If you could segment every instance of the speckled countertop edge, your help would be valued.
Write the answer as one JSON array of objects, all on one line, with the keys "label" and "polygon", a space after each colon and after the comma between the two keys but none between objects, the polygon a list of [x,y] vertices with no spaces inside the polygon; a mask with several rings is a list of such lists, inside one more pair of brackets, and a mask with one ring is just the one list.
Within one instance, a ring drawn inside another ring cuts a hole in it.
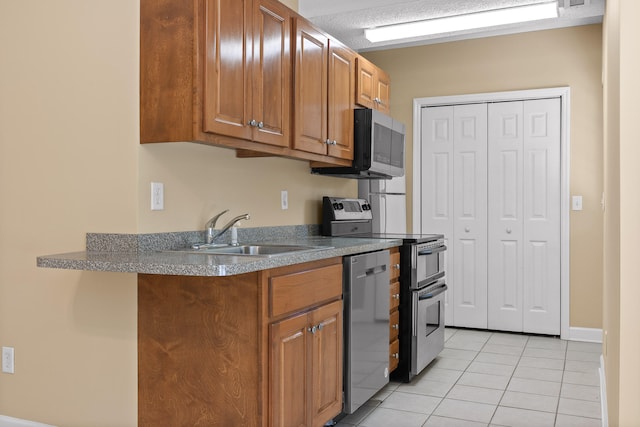
[{"label": "speckled countertop edge", "polygon": [[200,254],[179,252],[162,252],[187,247],[202,240],[203,232],[189,232],[138,234],[105,234],[91,233],[87,234],[87,251],[41,256],[36,259],[38,267],[76,270],[194,276],[228,276],[329,258],[386,249],[402,244],[400,239],[381,239],[319,236],[319,226],[306,226],[263,227],[250,229],[238,229],[239,242],[263,242],[317,246],[327,246],[332,248],[321,250],[267,258],[225,255]]}]

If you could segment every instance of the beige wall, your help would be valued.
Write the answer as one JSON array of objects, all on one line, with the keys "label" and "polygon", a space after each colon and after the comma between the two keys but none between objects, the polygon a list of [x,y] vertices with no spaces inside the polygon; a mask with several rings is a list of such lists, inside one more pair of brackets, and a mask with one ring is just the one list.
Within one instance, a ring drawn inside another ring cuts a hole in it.
[{"label": "beige wall", "polygon": [[[545,31],[393,50],[371,52],[364,55],[391,75],[391,105],[392,115],[406,124],[410,130],[408,137],[408,177],[412,174],[413,126],[413,98],[566,86],[571,86],[571,194],[584,196],[584,211],[571,213],[570,248],[571,301],[570,327],[602,328],[602,214],[600,204],[602,189],[602,150],[601,25],[591,25],[558,30]],[[408,181],[408,192],[412,192],[412,183]],[[411,204],[409,210],[409,225],[411,220]]]},{"label": "beige wall", "polygon": [[610,426],[636,426],[640,417],[640,364],[640,341],[638,334],[640,315],[637,304],[640,294],[638,279],[640,275],[636,243],[640,234],[640,196],[637,188],[640,181],[640,171],[637,166],[640,155],[637,134],[637,119],[640,114],[638,99],[640,95],[640,59],[637,54],[637,42],[640,38],[640,30],[637,25],[640,14],[640,4],[634,0],[608,0],[604,35],[605,47],[604,61],[605,77],[605,187],[607,204],[604,225],[604,329],[606,336],[604,349],[609,421]]},{"label": "beige wall", "polygon": [[[0,345],[15,347],[15,375],[0,373],[0,414],[64,426],[134,426],[137,422],[137,363],[136,276],[132,274],[81,272],[35,268],[37,255],[84,250],[86,232],[144,232],[202,229],[205,219],[221,208],[231,208],[229,215],[249,211],[253,218],[245,226],[319,223],[321,194],[352,195],[356,192],[355,182],[309,175],[308,163],[278,158],[236,159],[233,151],[194,144],[138,145],[139,7],[137,1],[33,0],[29,1],[0,1],[0,216]],[[165,182],[165,212],[149,211],[149,182]],[[290,209],[281,212],[279,202],[281,189],[289,190]],[[297,6],[297,0],[286,4]]]},{"label": "beige wall", "polygon": [[15,347],[15,375],[0,373],[0,414],[66,426],[132,426],[137,419],[136,276],[131,274],[111,274],[39,269],[35,267],[36,255],[83,250],[86,231],[129,232],[137,231],[138,109],[138,4],[129,0],[103,1],[66,0],[53,2],[51,1],[0,1],[0,183],[0,345]]}]

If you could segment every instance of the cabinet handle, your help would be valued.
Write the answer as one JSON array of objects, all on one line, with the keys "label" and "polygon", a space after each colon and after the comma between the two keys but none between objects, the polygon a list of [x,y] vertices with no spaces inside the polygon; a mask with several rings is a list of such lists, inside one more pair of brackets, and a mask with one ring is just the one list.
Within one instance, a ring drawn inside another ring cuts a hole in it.
[{"label": "cabinet handle", "polygon": [[400,264],[395,264],[394,267],[395,269],[400,270]]},{"label": "cabinet handle", "polygon": [[323,324],[321,323],[317,325],[317,330],[320,331],[323,329]]},{"label": "cabinet handle", "polygon": [[309,332],[311,332],[311,334],[315,334],[317,330],[317,328],[315,325],[309,328],[308,329]]},{"label": "cabinet handle", "polygon": [[393,353],[392,356],[393,358],[398,359],[399,359],[399,353]]},{"label": "cabinet handle", "polygon": [[248,125],[253,127],[257,126],[257,124],[256,120],[250,120],[248,123]]},{"label": "cabinet handle", "polygon": [[394,324],[393,326],[392,324],[392,328],[396,330],[399,330],[399,326],[398,324]]},{"label": "cabinet handle", "polygon": [[400,294],[393,294],[393,298],[399,300],[400,298]]},{"label": "cabinet handle", "polygon": [[374,100],[375,103],[379,104],[381,102],[379,98],[377,97],[375,97]]},{"label": "cabinet handle", "polygon": [[330,139],[326,139],[325,144],[328,145],[332,145],[332,141]]},{"label": "cabinet handle", "polygon": [[264,127],[264,123],[262,121],[257,123],[257,127],[261,129]]},{"label": "cabinet handle", "polygon": [[337,145],[337,141],[335,140],[334,140],[332,141],[332,145],[335,145],[333,146]]}]

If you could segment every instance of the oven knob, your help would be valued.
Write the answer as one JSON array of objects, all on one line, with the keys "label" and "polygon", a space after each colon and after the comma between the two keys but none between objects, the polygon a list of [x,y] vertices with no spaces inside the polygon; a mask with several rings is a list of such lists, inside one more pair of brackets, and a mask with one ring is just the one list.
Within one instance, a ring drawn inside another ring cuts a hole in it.
[{"label": "oven knob", "polygon": [[340,204],[338,203],[333,203],[333,205],[332,205],[335,210],[340,210]]},{"label": "oven knob", "polygon": [[340,210],[344,209],[344,205],[342,203],[338,203],[338,209]]},{"label": "oven knob", "polygon": [[470,228],[469,227],[465,227],[465,232],[468,232],[466,233],[470,232]]}]

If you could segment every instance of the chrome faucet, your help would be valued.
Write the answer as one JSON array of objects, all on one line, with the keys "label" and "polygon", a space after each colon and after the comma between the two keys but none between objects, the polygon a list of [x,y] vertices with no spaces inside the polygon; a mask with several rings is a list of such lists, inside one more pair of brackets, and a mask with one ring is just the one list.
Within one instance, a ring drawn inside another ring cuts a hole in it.
[{"label": "chrome faucet", "polygon": [[230,221],[224,226],[216,233],[214,229],[216,223],[219,217],[228,211],[228,209],[216,215],[209,220],[205,225],[206,239],[205,238],[206,244],[196,244],[192,245],[192,248],[197,249],[205,248],[209,246],[213,246],[215,245],[214,241],[229,229],[237,222],[241,220],[249,220],[251,215],[247,214],[249,213],[240,215],[234,218]]}]

